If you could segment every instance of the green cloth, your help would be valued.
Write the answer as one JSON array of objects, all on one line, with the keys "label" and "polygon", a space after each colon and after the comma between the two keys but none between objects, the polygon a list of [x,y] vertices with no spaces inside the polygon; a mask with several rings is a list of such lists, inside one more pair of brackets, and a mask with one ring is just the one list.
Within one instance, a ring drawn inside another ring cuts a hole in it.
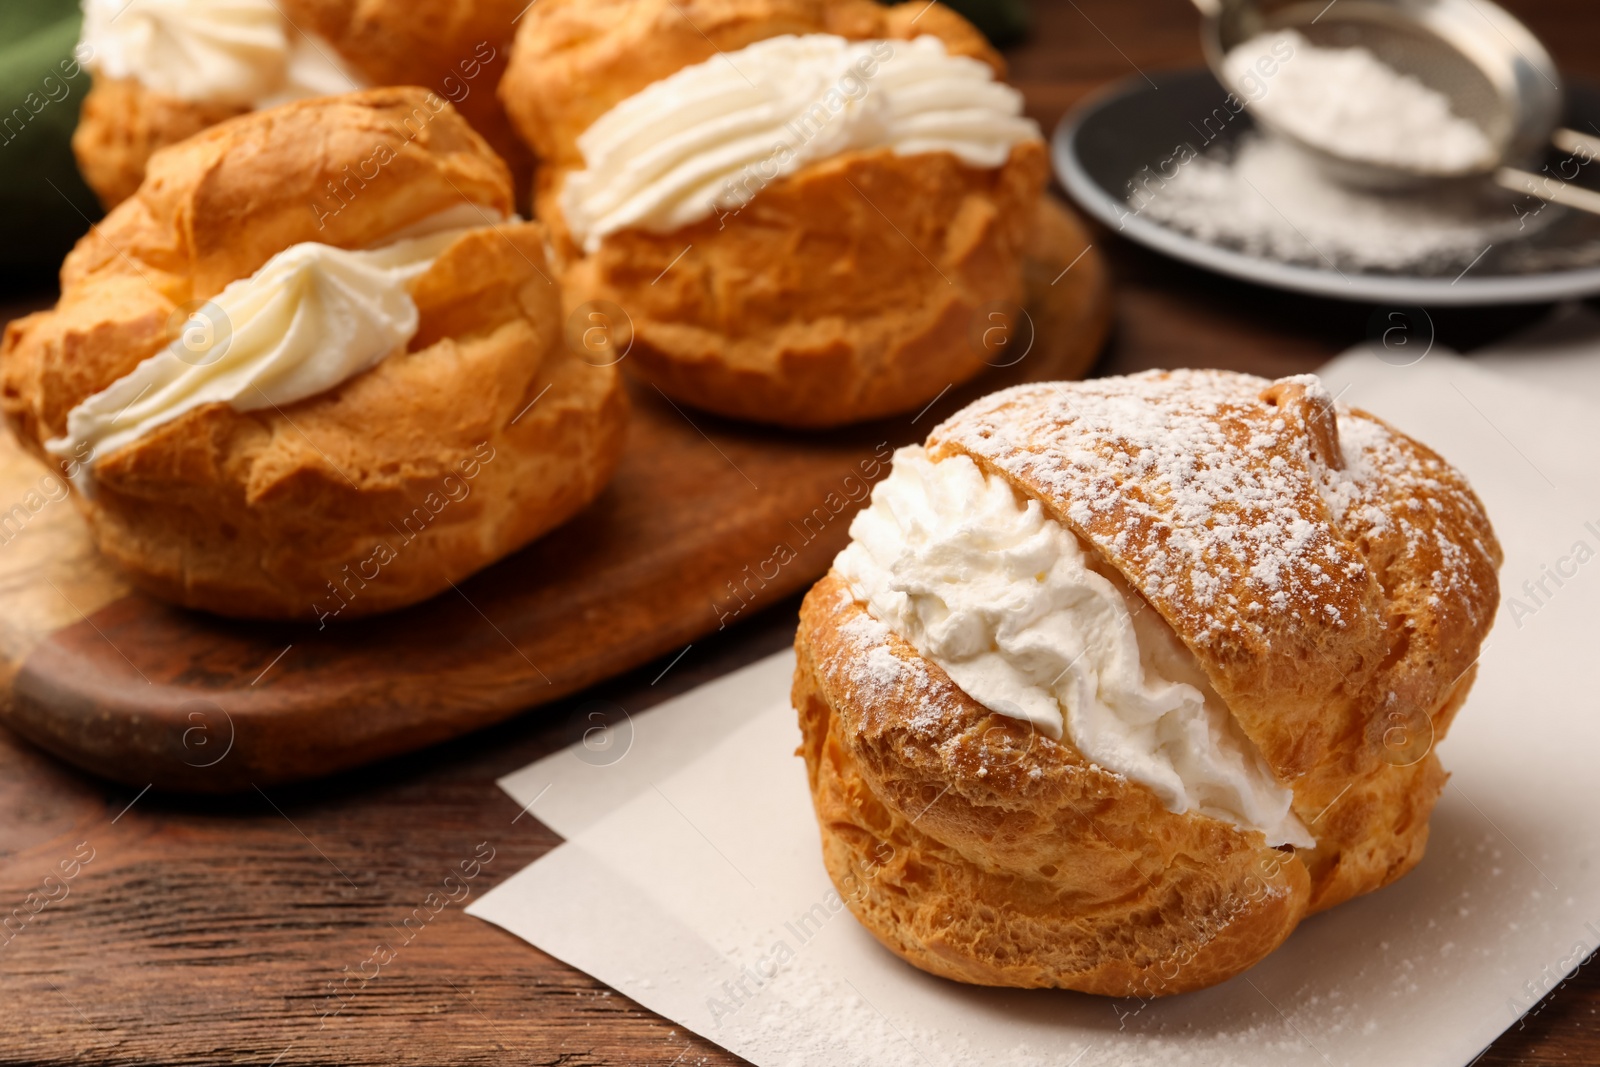
[{"label": "green cloth", "polygon": [[[1025,35],[1030,27],[1028,0],[941,0],[944,4],[968,19],[997,46],[1004,46],[1015,42]],[[889,0],[894,3],[906,2],[923,3],[927,0]]]},{"label": "green cloth", "polygon": [[0,5],[0,43],[0,76],[0,276],[8,287],[43,288],[50,286],[63,256],[101,213],[97,200],[80,178],[69,144],[82,101],[90,86],[90,74],[72,57],[79,35],[80,14],[76,0],[5,0]]}]

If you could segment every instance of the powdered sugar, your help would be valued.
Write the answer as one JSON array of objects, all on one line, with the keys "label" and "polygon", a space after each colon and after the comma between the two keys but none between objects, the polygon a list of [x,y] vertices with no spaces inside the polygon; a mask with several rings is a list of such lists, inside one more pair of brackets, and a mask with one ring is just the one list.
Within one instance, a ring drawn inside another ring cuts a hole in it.
[{"label": "powdered sugar", "polygon": [[1366,48],[1329,48],[1316,46],[1296,31],[1286,30],[1253,38],[1229,52],[1224,64],[1236,81],[1249,77],[1262,61],[1286,55],[1263,92],[1250,102],[1253,110],[1269,123],[1315,147],[1338,157],[1428,174],[1455,175],[1488,165],[1494,157],[1493,146],[1478,125],[1453,113],[1450,99],[1417,79],[1393,69]]},{"label": "powdered sugar", "polygon": [[[912,717],[906,725],[915,733],[925,738],[937,737],[946,715],[944,707],[935,697],[936,685],[923,665],[900,660],[889,646],[894,637],[889,627],[865,611],[853,612],[840,629],[840,638],[851,651],[849,678],[856,699],[868,706],[883,707],[899,693],[909,690],[916,698],[908,702],[913,708]],[[841,587],[841,606],[850,606],[856,602],[853,592],[846,585]]]},{"label": "powdered sugar", "polygon": [[1437,559],[1430,573],[1424,603],[1433,610],[1442,610],[1449,604],[1464,604],[1470,612],[1479,599],[1474,575],[1491,555],[1489,547],[1465,529],[1455,534],[1444,519],[1447,514],[1481,515],[1481,505],[1452,466],[1425,450],[1403,447],[1400,439],[1386,425],[1370,417],[1346,411],[1340,414],[1339,426],[1345,469],[1322,472],[1320,487],[1334,520],[1346,538],[1363,541],[1376,548],[1392,543],[1398,556]]},{"label": "powdered sugar", "polygon": [[1110,383],[1087,382],[1059,393],[1043,407],[1006,404],[1020,389],[995,395],[951,419],[935,436],[952,436],[1024,479],[1035,479],[1063,502],[1073,523],[1086,530],[1130,533],[1124,542],[1147,577],[1145,592],[1187,604],[1201,629],[1214,632],[1242,626],[1260,628],[1248,604],[1229,604],[1218,592],[1242,585],[1274,613],[1320,611],[1339,590],[1313,588],[1303,563],[1325,557],[1335,564],[1359,563],[1306,518],[1315,491],[1302,466],[1284,455],[1288,428],[1278,419],[1264,433],[1258,416],[1243,424],[1238,416],[1262,404],[1254,395],[1269,384],[1260,379],[1198,371],[1142,375]]},{"label": "powdered sugar", "polygon": [[886,646],[879,645],[872,648],[868,653],[865,660],[865,668],[873,686],[887,688],[900,684],[904,671],[900,660],[895,657]]},{"label": "powdered sugar", "polygon": [[[1319,461],[1304,431],[1282,414],[1270,418],[1260,394],[1270,383],[1262,379],[1216,371],[1176,371],[1067,385],[1021,386],[992,395],[953,417],[932,435],[984,458],[1018,481],[1037,485],[1088,538],[1114,556],[1145,596],[1203,645],[1249,634],[1315,643],[1322,629],[1350,624],[1373,608],[1376,591],[1356,540],[1378,529],[1394,529],[1409,549],[1439,553],[1450,575],[1444,586],[1470,581],[1469,561],[1481,557],[1482,546],[1456,544],[1446,526],[1432,520],[1397,527],[1393,509],[1441,500],[1465,514],[1481,516],[1481,511],[1454,471],[1371,418],[1340,409],[1338,425],[1344,437],[1344,470]],[[1307,391],[1311,403],[1330,400],[1320,387]]]},{"label": "powdered sugar", "polygon": [[[1471,188],[1380,194],[1349,189],[1328,178],[1306,154],[1282,140],[1247,132],[1231,145],[1188,160],[1169,180],[1138,186],[1127,201],[1133,212],[1212,244],[1281,261],[1348,270],[1458,270],[1492,245],[1524,237],[1532,230],[1527,218],[1519,218],[1504,196]],[[1560,213],[1546,211],[1535,225],[1543,225]]]}]

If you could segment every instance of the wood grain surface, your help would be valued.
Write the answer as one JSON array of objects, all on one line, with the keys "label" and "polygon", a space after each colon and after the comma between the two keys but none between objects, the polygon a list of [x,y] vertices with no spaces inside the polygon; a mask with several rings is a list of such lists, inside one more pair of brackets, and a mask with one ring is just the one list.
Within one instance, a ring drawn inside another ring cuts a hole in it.
[{"label": "wood grain surface", "polygon": [[[797,598],[791,598],[584,694],[456,741],[317,784],[200,801],[89,778],[0,729],[0,919],[19,908],[28,918],[0,934],[0,1063],[355,1064],[731,1065],[742,1062],[452,905],[432,917],[376,976],[331,994],[409,919],[449,873],[486,843],[495,854],[471,885],[474,896],[550,849],[558,839],[493,786],[495,778],[577,739],[584,701],[601,698],[636,712],[778,649],[792,639]],[[1273,375],[1306,371],[1366,337],[1372,309],[1292,297],[1216,278],[1143,252],[1102,231],[1095,238],[1116,278],[1116,334],[1097,371],[1119,373],[1155,366],[1215,365]],[[1193,11],[1187,0],[1035,0],[1036,34],[1009,57],[1034,115],[1049,126],[1084,93],[1138,71],[1199,63]],[[1600,1064],[1600,980],[1592,960],[1479,1059],[1478,1067]],[[1600,11],[1591,0],[1504,0],[1546,40],[1568,73],[1600,81]],[[1440,341],[1468,351],[1532,320],[1540,308],[1436,313]],[[18,580],[0,547],[0,585]],[[1389,1064],[1380,1045],[1371,1062]]]},{"label": "wood grain surface", "polygon": [[[680,407],[652,388],[634,386],[626,452],[616,477],[598,501],[561,529],[436,598],[396,614],[326,626],[239,622],[172,608],[131,589],[93,550],[86,525],[42,468],[7,439],[0,447],[0,499],[27,502],[7,513],[0,576],[0,680],[10,678],[9,699],[0,700],[0,723],[82,768],[121,782],[174,790],[225,792],[312,778],[438,743],[571,693],[730,625],[817,580],[846,541],[849,521],[896,449],[978,395],[1021,381],[1081,377],[1098,355],[1109,329],[1110,301],[1104,262],[1071,212],[1051,198],[1032,231],[1026,317],[975,320],[966,342],[985,349],[993,366],[971,383],[953,385],[914,415],[827,433],[792,433],[734,423]],[[46,483],[57,488],[55,500],[37,491]]]}]

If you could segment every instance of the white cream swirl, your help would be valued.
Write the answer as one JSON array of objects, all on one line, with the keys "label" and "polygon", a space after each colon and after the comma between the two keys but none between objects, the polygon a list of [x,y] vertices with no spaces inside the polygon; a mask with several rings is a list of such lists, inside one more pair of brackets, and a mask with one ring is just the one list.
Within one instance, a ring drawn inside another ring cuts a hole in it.
[{"label": "white cream swirl", "polygon": [[370,87],[367,81],[346,64],[331,44],[321,37],[291,28],[288,32],[291,39],[283,79],[275,91],[253,101],[255,108],[266,108],[306,98],[339,95]]},{"label": "white cream swirl", "polygon": [[1315,841],[1290,808],[1292,792],[1277,782],[1171,628],[1113,572],[1101,573],[1074,534],[997,476],[986,475],[965,455],[933,462],[920,446],[898,450],[892,472],[873,492],[871,504],[851,524],[852,542],[833,564],[868,611],[940,667],[972,698],[996,713],[1030,722],[1053,740],[1067,736],[1087,759],[1149,787],[1172,812],[1194,811],[1265,833],[1268,843],[1310,846]]},{"label": "white cream swirl", "polygon": [[[472,226],[462,226],[468,211],[453,208],[371,250],[351,251],[313,242],[297,244],[275,255],[252,276],[233,282],[190,316],[177,340],[104,389],[88,397],[69,412],[66,435],[46,442],[46,449],[59,457],[101,459],[196,408],[223,402],[238,411],[280,408],[331,389],[404,347],[419,329],[419,312],[408,285],[427,271],[439,255]],[[470,208],[471,215],[483,226],[484,209]]]},{"label": "white cream swirl", "polygon": [[337,94],[366,86],[342,61],[327,42],[295,29],[272,0],[84,0],[82,40],[88,51],[87,65],[109,77],[133,79],[152,91],[191,102],[252,107],[268,106],[304,97]]},{"label": "white cream swirl", "polygon": [[928,35],[909,41],[850,41],[832,34],[773,37],[681,70],[614,106],[577,139],[586,168],[568,176],[561,194],[562,213],[575,237],[592,253],[606,235],[632,227],[667,233],[747,203],[773,180],[847,151],[888,148],[901,155],[948,151],[975,168],[1003,166],[1016,142],[1040,137],[1038,125],[1022,116],[1021,93],[995,79],[991,67],[975,59],[947,54],[942,40]]}]

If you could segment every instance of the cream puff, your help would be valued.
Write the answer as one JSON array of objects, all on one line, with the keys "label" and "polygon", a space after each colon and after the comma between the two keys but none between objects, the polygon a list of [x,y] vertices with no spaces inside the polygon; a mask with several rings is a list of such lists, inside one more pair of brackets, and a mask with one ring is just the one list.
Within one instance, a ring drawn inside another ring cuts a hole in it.
[{"label": "cream puff", "polygon": [[626,366],[677,400],[727,416],[801,427],[829,426],[917,409],[945,389],[976,375],[992,355],[968,339],[979,311],[1023,301],[1023,250],[1040,205],[1048,163],[1037,125],[1023,116],[1021,95],[1001,81],[1004,65],[972,26],[940,5],[888,6],[856,0],[541,0],[522,19],[501,94],[512,120],[540,159],[536,204],[554,236],[570,305],[621,309],[633,326]]},{"label": "cream puff", "polygon": [[403,87],[307,101],[233,118],[152,157],[145,183],[72,251],[62,269],[59,305],[9,325],[0,352],[0,401],[15,435],[34,454],[69,475],[98,547],[144,589],[176,603],[232,616],[339,621],[406,605],[435,594],[562,523],[600,493],[619,459],[627,407],[616,368],[592,365],[563,344],[563,311],[539,226],[515,220],[508,167],[453,109],[422,89]]},{"label": "cream puff", "polygon": [[525,170],[525,150],[512,133],[494,92],[506,65],[514,19],[526,0],[379,0],[357,3],[352,0],[85,0],[82,37],[77,54],[95,77],[72,143],[84,178],[108,209],[132,195],[142,181],[150,154],[234,115],[302,98],[340,94],[375,86],[414,85],[429,88],[450,101],[518,172]]},{"label": "cream puff", "polygon": [[1216,370],[1021,386],[983,398],[935,429],[924,446],[905,448],[851,529],[852,542],[802,606],[794,696],[827,869],[859,920],[886,946],[919,968],[963,982],[1148,997],[1207,987],[1245,970],[1279,945],[1305,916],[1395,881],[1423,857],[1430,812],[1447,778],[1434,751],[1466,695],[1498,602],[1499,547],[1481,504],[1459,473],[1427,448],[1369,414],[1336,405],[1314,377],[1267,380]]}]

